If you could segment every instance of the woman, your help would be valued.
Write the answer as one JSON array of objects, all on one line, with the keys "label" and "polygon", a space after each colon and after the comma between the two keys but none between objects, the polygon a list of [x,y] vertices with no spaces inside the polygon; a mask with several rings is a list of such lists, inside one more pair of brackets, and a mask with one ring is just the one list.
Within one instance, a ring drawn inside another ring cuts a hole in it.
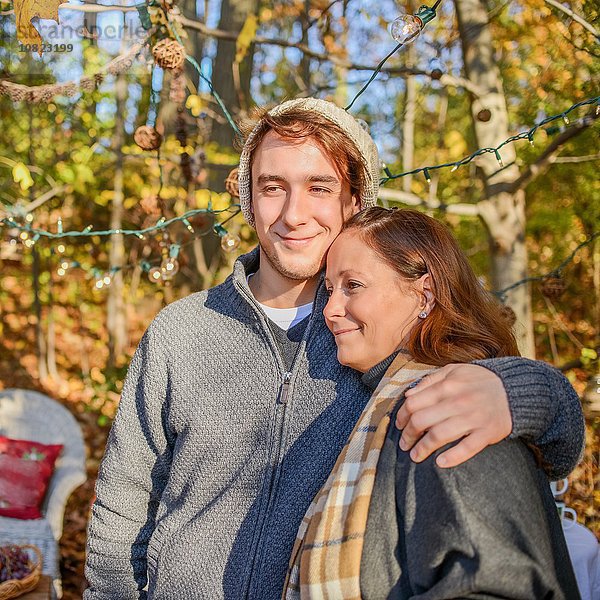
[{"label": "woman", "polygon": [[329,251],[325,282],[330,298],[323,315],[335,338],[340,362],[364,373],[363,381],[375,390],[322,490],[316,496],[301,525],[291,559],[283,598],[379,599],[506,598],[580,598],[548,482],[528,448],[519,440],[506,439],[454,469],[440,469],[435,463],[436,454],[418,465],[399,446],[400,432],[392,425],[407,388],[442,365],[518,353],[515,340],[497,302],[482,288],[459,247],[446,228],[428,216],[415,211],[372,208],[360,212],[348,221]]}]

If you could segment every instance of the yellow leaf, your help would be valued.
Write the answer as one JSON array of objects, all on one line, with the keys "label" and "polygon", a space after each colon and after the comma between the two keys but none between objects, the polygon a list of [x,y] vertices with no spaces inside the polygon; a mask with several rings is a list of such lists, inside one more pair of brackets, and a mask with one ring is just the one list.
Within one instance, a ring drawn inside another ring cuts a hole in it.
[{"label": "yellow leaf", "polygon": [[211,198],[209,190],[205,189],[196,190],[195,194],[196,208],[201,209],[206,209]]},{"label": "yellow leaf", "polygon": [[465,139],[459,131],[455,130],[449,130],[444,136],[444,143],[449,152],[450,158],[452,161],[463,157],[467,150],[467,145]]},{"label": "yellow leaf", "polygon": [[246,55],[248,50],[256,35],[258,20],[256,15],[250,14],[246,19],[241,31],[238,36],[236,43],[236,53],[235,62],[240,63]]},{"label": "yellow leaf", "polygon": [[192,94],[187,97],[186,102],[186,106],[191,112],[193,116],[198,117],[204,108],[204,105],[202,100],[198,95]]},{"label": "yellow leaf", "polygon": [[231,203],[231,199],[228,193],[220,193],[211,191],[210,196],[212,202],[212,206],[213,210],[224,210],[228,208]]},{"label": "yellow leaf", "polygon": [[27,166],[20,162],[15,165],[12,170],[13,180],[21,186],[21,190],[25,191],[31,187],[34,183],[31,176],[30,172]]},{"label": "yellow leaf", "polygon": [[42,53],[42,39],[38,31],[32,24],[32,19],[38,17],[41,19],[50,19],[58,22],[59,18],[58,13],[58,8],[63,0],[14,0],[13,4],[16,17],[17,37],[22,44],[38,45],[38,49],[40,56]]}]

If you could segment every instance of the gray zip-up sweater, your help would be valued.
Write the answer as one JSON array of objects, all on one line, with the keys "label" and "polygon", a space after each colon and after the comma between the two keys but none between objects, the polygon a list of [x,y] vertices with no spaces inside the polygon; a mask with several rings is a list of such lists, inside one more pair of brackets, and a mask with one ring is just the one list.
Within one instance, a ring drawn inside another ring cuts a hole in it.
[{"label": "gray zip-up sweater", "polygon": [[[156,599],[279,599],[291,550],[300,521],[316,492],[320,489],[371,393],[356,372],[337,363],[335,343],[323,320],[322,310],[327,300],[322,284],[315,299],[315,307],[290,371],[286,371],[279,349],[265,318],[247,286],[246,273],[258,269],[257,250],[235,261],[234,273],[221,285],[177,301],[163,309],[145,333],[132,360],[99,474],[89,531],[86,575],[91,587],[84,593],[86,600],[140,598]],[[557,477],[574,467],[583,446],[583,421],[577,396],[561,374],[544,364],[523,359],[497,359],[492,367],[502,378],[509,395],[514,424],[513,434],[535,438]]]}]

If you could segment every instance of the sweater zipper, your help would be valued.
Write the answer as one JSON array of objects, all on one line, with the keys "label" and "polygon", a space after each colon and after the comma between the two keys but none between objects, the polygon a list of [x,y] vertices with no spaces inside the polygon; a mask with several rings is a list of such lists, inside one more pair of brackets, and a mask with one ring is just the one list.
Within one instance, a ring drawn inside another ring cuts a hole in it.
[{"label": "sweater zipper", "polygon": [[283,377],[283,381],[280,388],[280,392],[278,402],[280,404],[285,405],[287,404],[287,400],[290,384],[292,373],[286,370]]},{"label": "sweater zipper", "polygon": [[[243,597],[247,599],[251,597],[254,587],[253,570],[256,566],[259,550],[263,542],[264,528],[269,516],[269,510],[272,499],[278,463],[281,457],[283,432],[285,427],[285,415],[293,371],[297,364],[298,354],[301,350],[302,344],[306,345],[313,323],[313,315],[311,315],[300,346],[292,362],[292,371],[283,370],[283,379],[279,389],[279,395],[275,405],[280,406],[282,411],[276,437],[278,446],[276,456],[272,458],[272,462],[270,466],[269,480],[267,484],[266,504],[265,511],[258,525],[258,536],[252,549],[249,558],[251,565],[250,576],[245,588]],[[235,284],[239,291],[260,314],[263,324],[272,340],[272,347],[279,360],[280,365],[283,366],[283,360],[267,324],[264,322],[266,318],[262,313],[254,297],[243,286],[236,282]]]}]

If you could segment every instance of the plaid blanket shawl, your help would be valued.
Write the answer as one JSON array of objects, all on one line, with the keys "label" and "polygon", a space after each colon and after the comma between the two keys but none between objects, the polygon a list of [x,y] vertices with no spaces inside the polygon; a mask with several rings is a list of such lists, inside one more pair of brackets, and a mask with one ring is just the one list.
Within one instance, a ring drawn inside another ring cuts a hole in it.
[{"label": "plaid blanket shawl", "polygon": [[348,600],[360,600],[360,565],[369,508],[378,460],[389,427],[391,414],[406,389],[414,385],[424,376],[434,370],[433,366],[416,363],[405,354],[400,353],[391,364],[362,413],[325,484],[314,498],[299,528],[292,554],[282,597],[285,600],[334,598]]}]

